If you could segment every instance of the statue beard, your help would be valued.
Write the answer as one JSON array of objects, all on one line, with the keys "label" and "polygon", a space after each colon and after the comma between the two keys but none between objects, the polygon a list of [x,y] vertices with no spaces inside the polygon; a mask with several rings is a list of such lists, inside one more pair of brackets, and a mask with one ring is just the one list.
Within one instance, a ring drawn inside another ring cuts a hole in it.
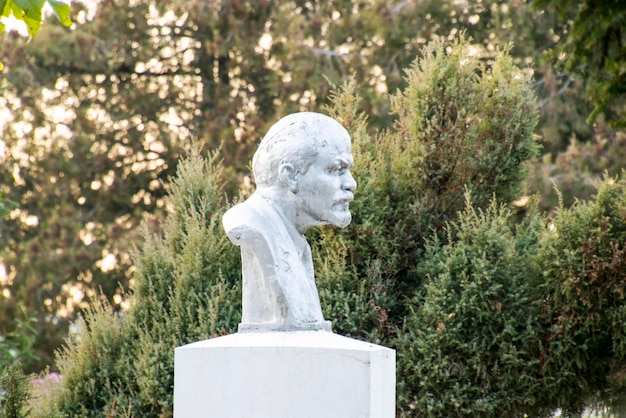
[{"label": "statue beard", "polygon": [[351,223],[352,217],[349,208],[349,202],[339,202],[334,204],[331,210],[332,216],[332,220],[329,219],[329,223],[340,228],[343,228],[347,226]]},{"label": "statue beard", "polygon": [[349,204],[352,199],[351,197],[349,198],[343,198],[335,201],[329,209],[322,209],[309,205],[304,202],[303,203],[304,212],[313,220],[315,225],[324,225],[329,224],[341,228],[348,226],[351,222],[352,218],[349,208]]}]

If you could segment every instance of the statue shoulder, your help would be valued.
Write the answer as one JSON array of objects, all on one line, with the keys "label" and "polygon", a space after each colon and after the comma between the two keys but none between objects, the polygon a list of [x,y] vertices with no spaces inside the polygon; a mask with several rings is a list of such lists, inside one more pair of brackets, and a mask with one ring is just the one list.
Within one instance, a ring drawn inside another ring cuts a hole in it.
[{"label": "statue shoulder", "polygon": [[270,214],[263,200],[253,197],[247,200],[234,206],[224,213],[222,220],[223,227],[231,241],[236,245],[251,244],[260,240],[267,240],[267,235],[271,233],[272,228]]}]

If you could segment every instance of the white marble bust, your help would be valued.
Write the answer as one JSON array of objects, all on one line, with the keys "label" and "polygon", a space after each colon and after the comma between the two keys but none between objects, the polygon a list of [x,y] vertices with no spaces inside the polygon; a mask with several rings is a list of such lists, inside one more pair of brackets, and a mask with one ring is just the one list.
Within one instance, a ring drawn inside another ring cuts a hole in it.
[{"label": "white marble bust", "polygon": [[254,331],[330,330],[330,322],[324,320],[315,281],[310,247],[303,234],[311,227],[328,224],[344,228],[352,221],[349,209],[356,183],[350,172],[353,162],[349,133],[335,120],[319,113],[303,112],[286,116],[273,125],[263,139],[253,158],[253,168],[257,189],[250,198],[227,211],[222,219],[228,238],[242,249],[243,303],[242,322],[239,326],[239,332]]}]

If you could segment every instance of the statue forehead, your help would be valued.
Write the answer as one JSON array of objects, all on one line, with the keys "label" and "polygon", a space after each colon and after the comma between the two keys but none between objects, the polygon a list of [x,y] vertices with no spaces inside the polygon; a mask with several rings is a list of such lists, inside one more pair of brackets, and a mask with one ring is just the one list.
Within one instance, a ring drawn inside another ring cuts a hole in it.
[{"label": "statue forehead", "polygon": [[264,147],[267,152],[271,151],[274,146],[286,145],[286,143],[293,143],[293,147],[299,147],[303,145],[326,146],[331,142],[335,145],[341,142],[349,142],[349,135],[343,126],[334,119],[322,114],[311,112],[299,112],[284,117],[277,122],[270,128],[260,144],[259,151]]}]

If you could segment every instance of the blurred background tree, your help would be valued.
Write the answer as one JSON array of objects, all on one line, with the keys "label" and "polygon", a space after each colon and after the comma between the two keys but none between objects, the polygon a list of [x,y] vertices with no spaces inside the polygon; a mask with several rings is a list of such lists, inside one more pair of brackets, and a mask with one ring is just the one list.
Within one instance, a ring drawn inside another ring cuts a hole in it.
[{"label": "blurred background tree", "polygon": [[624,92],[626,94],[626,51],[624,47],[626,40],[625,22],[626,18],[626,4],[617,0],[601,1],[579,1],[533,0],[536,7],[556,14],[563,27],[563,39],[550,55],[552,59],[556,58],[560,63],[559,67],[569,74],[579,74],[585,82],[589,100],[595,106],[587,121],[593,122],[598,115],[603,113],[612,126],[626,127]]},{"label": "blurred background tree", "polygon": [[[562,189],[565,204],[587,197],[605,170],[614,175],[624,164],[625,134],[605,122],[621,112],[619,92],[606,102],[606,116],[597,114],[592,125],[584,123],[594,109],[587,99],[590,72],[578,73],[556,51],[570,43],[571,25],[551,3],[538,3],[536,8],[525,1],[384,1],[266,1],[122,0],[76,1],[72,3],[72,26],[66,28],[52,19],[30,43],[13,30],[3,34],[0,55],[5,68],[0,79],[0,188],[6,197],[20,204],[0,221],[0,333],[6,335],[15,330],[19,303],[37,320],[34,352],[39,359],[25,363],[31,372],[53,364],[53,353],[68,332],[68,326],[91,297],[101,292],[115,310],[128,307],[123,289],[128,288],[134,270],[128,252],[142,239],[137,227],[143,218],[156,229],[165,214],[166,179],[175,172],[180,157],[196,143],[204,151],[222,149],[226,199],[249,192],[253,186],[248,166],[252,152],[267,128],[279,117],[297,110],[318,110],[328,103],[331,86],[352,78],[360,96],[359,109],[368,115],[370,133],[393,125],[396,116],[390,110],[389,94],[407,85],[404,73],[426,44],[436,38],[452,40],[464,31],[471,40],[472,57],[489,64],[509,42],[512,62],[534,77],[541,118],[537,130],[545,152],[535,165],[530,191],[540,191],[544,210],[557,205],[553,181]],[[603,62],[614,62],[623,75],[623,56],[611,53]],[[607,2],[612,6],[597,13],[614,16],[620,2]],[[608,31],[613,34],[620,20],[610,17]]]}]

